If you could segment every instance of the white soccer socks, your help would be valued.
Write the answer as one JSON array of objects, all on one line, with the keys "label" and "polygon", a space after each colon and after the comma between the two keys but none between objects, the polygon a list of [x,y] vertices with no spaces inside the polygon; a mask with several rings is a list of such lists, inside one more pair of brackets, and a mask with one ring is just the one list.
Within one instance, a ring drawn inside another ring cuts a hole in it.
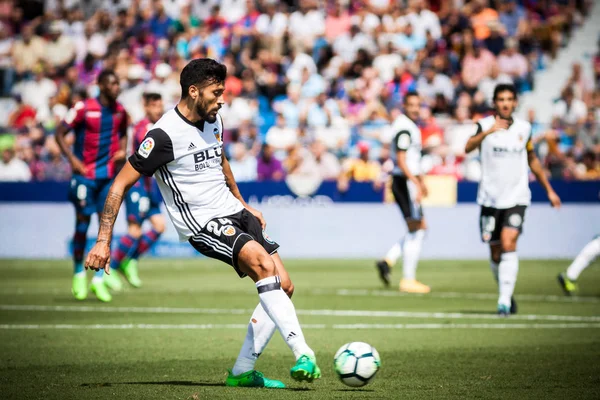
[{"label": "white soccer socks", "polygon": [[297,359],[302,355],[314,356],[314,353],[306,343],[305,339],[296,314],[294,306],[291,300],[281,288],[280,280],[280,276],[272,276],[256,282],[256,286],[259,294],[261,304],[268,315],[280,332],[284,340],[288,345]]},{"label": "white soccer socks", "polygon": [[399,243],[394,244],[387,253],[384,259],[388,265],[389,267],[393,267],[397,262],[397,260],[401,257],[402,253],[402,247],[401,242],[397,242]]},{"label": "white soccer socks", "polygon": [[517,278],[519,266],[518,256],[516,252],[508,252],[506,253],[502,253],[500,262],[498,267],[499,289],[499,294],[498,305],[510,307],[511,303],[511,298],[513,294]]},{"label": "white soccer socks", "polygon": [[276,326],[264,309],[260,302],[255,309],[252,315],[249,323],[246,337],[232,371],[233,375],[238,375],[253,370],[256,362],[258,358],[265,348],[276,330]]},{"label": "white soccer socks", "polygon": [[404,239],[403,248],[403,278],[409,280],[416,280],[416,271],[422,245],[425,234],[425,230],[420,230],[407,233]]},{"label": "white soccer socks", "polygon": [[587,244],[580,252],[575,259],[568,268],[566,274],[568,279],[572,281],[576,281],[581,273],[594,259],[600,255],[600,237],[597,237]]}]

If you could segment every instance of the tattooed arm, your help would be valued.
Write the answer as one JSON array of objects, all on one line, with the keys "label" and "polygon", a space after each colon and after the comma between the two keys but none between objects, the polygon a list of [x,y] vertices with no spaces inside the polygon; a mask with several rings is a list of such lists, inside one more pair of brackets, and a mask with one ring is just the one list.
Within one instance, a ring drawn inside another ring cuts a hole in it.
[{"label": "tattooed arm", "polygon": [[234,177],[229,163],[223,151],[222,158],[222,167],[225,179],[226,184],[233,195],[235,197],[241,202],[243,206],[259,220],[263,229],[266,227],[266,222],[261,212],[248,205],[243,198],[241,194],[237,185]]},{"label": "tattooed arm", "polygon": [[88,254],[85,264],[85,269],[90,268],[96,270],[104,269],[107,274],[109,273],[110,257],[110,246],[112,238],[114,224],[116,220],[124,195],[141,176],[139,172],[133,168],[128,161],[115,179],[109,191],[100,220],[100,225],[97,242]]}]

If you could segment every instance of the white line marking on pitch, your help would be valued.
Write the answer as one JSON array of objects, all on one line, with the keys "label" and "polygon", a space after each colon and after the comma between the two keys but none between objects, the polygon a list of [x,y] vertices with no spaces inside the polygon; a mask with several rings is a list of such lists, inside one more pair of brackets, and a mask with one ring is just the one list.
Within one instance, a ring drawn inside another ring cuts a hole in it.
[{"label": "white line marking on pitch", "polygon": [[[121,307],[99,306],[56,306],[34,305],[0,305],[0,310],[7,311],[39,311],[62,312],[86,312],[117,313],[146,313],[169,314],[200,314],[223,315],[248,315],[254,310],[234,309],[190,308],[160,307]],[[443,319],[490,319],[497,320],[498,316],[494,314],[476,314],[433,312],[387,311],[365,310],[331,310],[327,309],[315,310],[307,310],[297,309],[297,315],[344,317],[368,317],[391,318],[420,318]],[[509,318],[513,320],[543,321],[600,322],[600,316],[575,316],[553,315],[514,315]]]},{"label": "white line marking on pitch", "polygon": [[[309,325],[303,325],[303,328],[310,329],[328,329],[343,330],[366,329],[391,330],[414,329],[581,329],[600,328],[600,324],[596,323],[577,323],[575,324],[370,324],[326,325],[321,324]],[[164,324],[97,324],[87,325],[65,324],[1,324],[0,329],[7,330],[131,330],[135,329],[154,330],[213,330],[222,329],[227,330],[232,329],[239,330],[246,329],[248,325],[242,324],[184,324],[180,325]]]},{"label": "white line marking on pitch", "polygon": [[[386,297],[416,297],[427,298],[427,297],[448,299],[452,298],[461,299],[488,300],[496,300],[499,295],[491,293],[474,293],[452,292],[432,292],[428,294],[413,294],[403,293],[395,291],[356,289],[339,289],[334,293],[340,296],[363,296]],[[600,298],[596,297],[573,296],[571,297],[552,295],[519,294],[514,296],[517,300],[521,300],[545,302],[554,302],[575,303],[579,302],[588,303],[600,303]],[[317,289],[314,294],[319,294]],[[325,294],[326,290],[321,292]]]},{"label": "white line marking on pitch", "polygon": [[[482,300],[497,300],[498,295],[494,293],[474,293],[452,292],[434,292],[424,295],[403,293],[396,291],[357,289],[340,289],[336,290],[326,289],[310,289],[302,292],[307,294],[318,295],[357,296],[382,297],[401,297],[424,298],[459,299]],[[516,294],[515,299],[536,302],[569,303],[600,303],[600,297],[584,296],[573,296],[569,297],[557,295]],[[28,289],[20,288],[4,288],[0,290],[0,295],[58,295],[67,293],[64,289],[55,288],[47,289],[49,288]],[[143,293],[158,294],[174,294],[197,293],[209,294],[214,293],[224,294],[233,292],[230,290],[217,290],[211,289],[207,291],[192,288],[186,289],[174,289],[146,288]],[[245,294],[251,295],[255,295],[255,291],[249,291]],[[239,294],[241,292],[237,291],[235,293]]]}]

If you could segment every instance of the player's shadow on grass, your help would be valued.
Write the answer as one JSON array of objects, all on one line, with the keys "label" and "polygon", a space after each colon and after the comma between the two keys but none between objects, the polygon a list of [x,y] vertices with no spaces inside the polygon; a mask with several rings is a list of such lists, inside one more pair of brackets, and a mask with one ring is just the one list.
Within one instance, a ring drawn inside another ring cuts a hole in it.
[{"label": "player's shadow on grass", "polygon": [[[216,387],[225,387],[225,383],[206,382],[184,381],[147,381],[143,382],[131,382],[99,383],[85,383],[80,386],[85,387],[111,387],[115,385],[156,385],[179,386],[193,386]],[[309,391],[313,389],[307,388],[288,388],[283,389],[290,391]]]},{"label": "player's shadow on grass", "polygon": [[156,385],[189,386],[206,386],[219,387],[223,387],[226,385],[223,383],[207,382],[181,381],[148,381],[144,382],[130,382],[98,383],[85,383],[80,386],[87,387],[109,387],[117,385]]},{"label": "player's shadow on grass", "polygon": [[474,314],[490,315],[494,315],[498,313],[496,311],[484,310],[459,310],[458,313],[465,314],[471,314],[476,315]]},{"label": "player's shadow on grass", "polygon": [[337,389],[336,392],[375,392],[375,390],[373,389]]}]

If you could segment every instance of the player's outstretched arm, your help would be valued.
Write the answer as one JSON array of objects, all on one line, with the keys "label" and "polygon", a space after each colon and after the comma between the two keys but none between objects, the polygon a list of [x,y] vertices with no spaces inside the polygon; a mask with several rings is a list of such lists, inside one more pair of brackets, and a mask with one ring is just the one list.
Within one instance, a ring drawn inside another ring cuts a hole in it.
[{"label": "player's outstretched arm", "polygon": [[560,208],[561,204],[561,201],[558,195],[556,194],[548,180],[539,160],[535,154],[532,146],[529,142],[527,146],[528,156],[528,160],[529,166],[531,170],[540,184],[544,187],[552,207]]},{"label": "player's outstretched arm", "polygon": [[69,132],[71,128],[63,124],[59,124],[56,130],[55,138],[58,145],[60,149],[63,154],[67,159],[71,166],[73,172],[83,175],[86,173],[86,169],[82,161],[77,158],[66,143],[65,138]]},{"label": "player's outstretched arm", "polygon": [[110,246],[112,238],[114,224],[116,220],[124,195],[131,187],[132,185],[140,179],[141,175],[138,171],[134,169],[129,161],[128,161],[115,179],[109,190],[100,220],[100,226],[98,236],[96,243],[86,258],[85,269],[90,268],[96,270],[104,269],[107,274],[109,273],[110,257]]},{"label": "player's outstretched arm", "polygon": [[266,222],[261,212],[248,205],[243,198],[240,192],[232,172],[228,161],[223,151],[222,158],[222,167],[225,178],[226,184],[233,195],[241,202],[243,206],[257,218],[260,222],[263,229],[266,227]]}]

